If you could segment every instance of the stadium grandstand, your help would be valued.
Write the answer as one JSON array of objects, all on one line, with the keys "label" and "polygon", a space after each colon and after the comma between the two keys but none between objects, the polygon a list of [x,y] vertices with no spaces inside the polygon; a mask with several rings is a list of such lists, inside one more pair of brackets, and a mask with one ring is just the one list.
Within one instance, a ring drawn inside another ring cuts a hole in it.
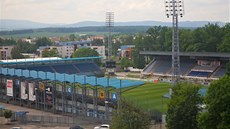
[{"label": "stadium grandstand", "polygon": [[104,74],[100,68],[94,61],[99,59],[102,57],[85,57],[81,58],[70,58],[66,59],[58,58],[25,59],[1,61],[0,64],[0,101],[8,103],[27,107],[65,115],[82,115],[97,118],[104,119],[111,115],[112,109],[117,107],[117,100],[119,99],[121,88],[136,86],[145,84],[141,81],[121,80],[116,78],[112,78],[102,77]]},{"label": "stadium grandstand", "polygon": [[[230,61],[230,53],[224,53],[204,52],[181,52],[180,55],[180,70],[181,78],[185,78],[208,79],[217,79],[222,76],[224,75],[227,70],[226,68],[226,64]],[[141,51],[140,54],[146,56],[150,57],[153,59],[144,69],[142,73],[143,76],[160,76],[158,77],[165,76],[172,76],[172,60],[171,58],[172,52],[159,52]]]}]

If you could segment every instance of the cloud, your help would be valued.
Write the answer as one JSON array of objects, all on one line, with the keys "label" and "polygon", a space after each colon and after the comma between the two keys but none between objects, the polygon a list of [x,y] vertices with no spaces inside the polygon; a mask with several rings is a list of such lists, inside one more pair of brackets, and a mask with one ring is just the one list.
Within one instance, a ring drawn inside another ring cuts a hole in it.
[{"label": "cloud", "polygon": [[[89,20],[94,21],[105,21],[105,11],[113,11],[115,14],[115,21],[136,21],[149,20],[168,21],[172,21],[166,18],[164,10],[164,0],[99,0],[95,1],[89,0],[0,0],[1,8],[1,12],[0,19],[22,19],[40,22],[49,23],[73,23],[81,21]],[[188,20],[192,21],[197,20],[228,21],[229,19],[229,1],[227,0],[184,0],[185,4],[185,16],[182,20]]]}]

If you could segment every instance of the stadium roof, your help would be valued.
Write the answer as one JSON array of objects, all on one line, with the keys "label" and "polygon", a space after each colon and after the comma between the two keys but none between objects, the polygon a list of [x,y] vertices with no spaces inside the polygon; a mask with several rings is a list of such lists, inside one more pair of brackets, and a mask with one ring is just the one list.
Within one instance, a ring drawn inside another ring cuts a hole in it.
[{"label": "stadium roof", "polygon": [[134,45],[124,45],[120,46],[121,51],[122,50],[126,50],[128,48],[132,48],[136,46]]},{"label": "stadium roof", "polygon": [[107,87],[111,86],[118,89],[127,87],[141,85],[145,83],[141,81],[122,80],[115,78],[109,78],[101,77],[103,78],[98,78],[94,76],[90,76],[71,74],[67,74],[55,73],[39,71],[30,70],[14,69],[8,68],[4,68],[0,67],[0,74],[11,76],[23,77],[27,78],[47,80],[64,82],[75,83],[85,84],[89,84],[93,86],[100,86]]},{"label": "stadium roof", "polygon": [[84,60],[99,59],[104,57],[98,56],[95,57],[88,57],[72,58],[61,58],[57,57],[41,58],[34,58],[22,59],[6,60],[0,60],[0,64],[12,64],[27,63],[45,62],[49,62],[62,61],[69,61],[80,60]]},{"label": "stadium roof", "polygon": [[54,60],[59,60],[63,58],[55,57],[48,57],[46,58],[34,58],[20,59],[4,60],[1,60],[0,62],[6,63],[17,62],[25,62],[38,61],[44,61],[51,60],[49,61]]},{"label": "stadium roof", "polygon": [[[180,56],[186,56],[201,57],[213,57],[226,58],[230,58],[230,53],[225,53],[209,52],[180,52]],[[140,51],[140,54],[143,55],[149,55],[164,56],[171,56],[172,54],[172,52],[156,51]]]}]

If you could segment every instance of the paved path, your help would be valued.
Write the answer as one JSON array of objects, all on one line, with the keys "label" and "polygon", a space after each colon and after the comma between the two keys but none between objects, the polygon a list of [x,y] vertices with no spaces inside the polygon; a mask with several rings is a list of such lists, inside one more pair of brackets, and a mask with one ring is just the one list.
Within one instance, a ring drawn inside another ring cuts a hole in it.
[{"label": "paved path", "polygon": [[[59,117],[63,117],[67,119],[71,119],[73,117],[58,115],[59,114],[55,114],[48,112],[46,112],[38,110],[25,107],[15,106],[17,105],[8,104],[0,102],[0,106],[1,105],[5,107],[5,109],[9,109],[15,112],[18,111],[27,111],[29,112],[28,115],[39,115]],[[0,129],[10,129],[11,127],[18,126],[23,127],[23,129],[68,129],[69,127],[69,125],[60,126],[50,125],[32,124],[34,125],[18,125],[17,123],[13,123],[13,125],[0,125]],[[84,129],[93,129],[93,127],[94,127],[101,124],[93,120],[91,120],[81,116],[78,116],[74,119],[77,119],[78,122],[82,124],[80,126],[84,127]]]}]

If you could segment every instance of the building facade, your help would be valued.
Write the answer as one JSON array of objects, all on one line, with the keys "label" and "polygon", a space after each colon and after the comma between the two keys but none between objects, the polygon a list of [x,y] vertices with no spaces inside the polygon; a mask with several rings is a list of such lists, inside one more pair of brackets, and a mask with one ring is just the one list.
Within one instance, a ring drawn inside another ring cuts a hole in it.
[{"label": "building facade", "polygon": [[74,53],[75,49],[74,50],[74,45],[64,45],[62,46],[58,46],[57,48],[59,56],[65,58],[70,58],[73,53]]},{"label": "building facade", "polygon": [[125,46],[121,46],[120,51],[120,56],[121,58],[125,57],[129,59],[132,59],[132,48],[136,47],[133,45],[123,45]]},{"label": "building facade", "polygon": [[3,60],[12,59],[11,52],[14,46],[0,46],[0,59]]},{"label": "building facade", "polygon": [[98,52],[99,56],[102,56],[104,60],[105,58],[106,60],[105,50],[105,46],[90,46],[91,49],[93,49]]}]

